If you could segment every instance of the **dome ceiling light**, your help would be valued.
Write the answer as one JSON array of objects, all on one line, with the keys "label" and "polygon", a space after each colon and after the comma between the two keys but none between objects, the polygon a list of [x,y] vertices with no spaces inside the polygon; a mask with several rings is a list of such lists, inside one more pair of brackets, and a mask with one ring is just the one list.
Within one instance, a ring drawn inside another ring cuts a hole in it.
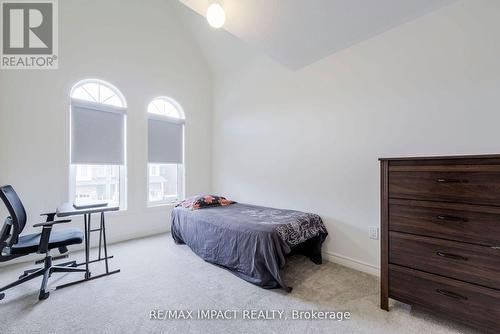
[{"label": "dome ceiling light", "polygon": [[222,27],[224,25],[226,18],[225,12],[223,7],[221,3],[219,2],[212,2],[209,6],[207,10],[206,17],[208,22],[210,26],[217,29]]}]

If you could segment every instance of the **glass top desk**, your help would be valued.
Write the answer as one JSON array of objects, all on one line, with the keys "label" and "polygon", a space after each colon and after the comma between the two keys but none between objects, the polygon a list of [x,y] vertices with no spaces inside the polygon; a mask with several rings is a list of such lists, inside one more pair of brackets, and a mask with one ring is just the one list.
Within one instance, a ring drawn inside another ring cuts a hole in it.
[{"label": "glass top desk", "polygon": [[[85,270],[86,268],[84,279],[79,280],[58,286],[55,289],[59,289],[76,284],[110,275],[120,272],[119,269],[112,271],[109,270],[109,265],[108,260],[114,257],[112,256],[108,256],[106,235],[105,212],[114,211],[118,211],[120,207],[113,205],[100,206],[77,209],[71,203],[64,203],[57,209],[56,214],[59,217],[65,217],[83,215],[84,219],[85,255],[85,262],[77,263],[76,266],[80,266],[85,265]],[[99,232],[99,237],[98,258],[91,260],[90,257],[90,237],[92,232]],[[89,269],[89,264],[102,261],[105,261],[105,273],[93,276]],[[98,227],[93,229],[91,223],[91,218],[92,214],[98,214],[100,218]],[[101,250],[104,252],[104,257],[100,256],[102,255]]]}]

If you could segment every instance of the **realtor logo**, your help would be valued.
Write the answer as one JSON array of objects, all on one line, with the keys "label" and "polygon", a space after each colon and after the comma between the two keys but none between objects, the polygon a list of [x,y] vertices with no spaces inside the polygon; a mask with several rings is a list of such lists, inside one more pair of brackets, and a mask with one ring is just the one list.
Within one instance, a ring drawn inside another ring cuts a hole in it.
[{"label": "realtor logo", "polygon": [[1,41],[2,47],[0,69],[57,69],[58,65],[57,4],[56,0],[9,1],[5,0],[1,2]]}]

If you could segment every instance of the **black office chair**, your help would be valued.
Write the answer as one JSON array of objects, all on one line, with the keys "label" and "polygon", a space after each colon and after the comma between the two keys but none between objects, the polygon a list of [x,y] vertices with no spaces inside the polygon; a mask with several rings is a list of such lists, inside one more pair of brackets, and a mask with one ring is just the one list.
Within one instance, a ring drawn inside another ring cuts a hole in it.
[{"label": "black office chair", "polygon": [[65,255],[53,258],[50,254],[50,250],[57,248],[62,255],[68,251],[67,246],[77,244],[81,244],[83,240],[83,233],[77,229],[68,229],[52,232],[53,225],[70,222],[72,220],[54,220],[56,213],[48,213],[40,215],[46,217],[46,222],[33,225],[35,227],[42,227],[42,232],[20,236],[26,224],[27,218],[25,210],[18,196],[14,190],[10,185],[0,187],[0,196],[8,210],[10,215],[5,221],[2,229],[0,233],[0,262],[4,262],[16,258],[34,253],[45,254],[45,259],[36,262],[36,264],[44,263],[44,267],[27,270],[20,276],[18,280],[10,284],[0,288],[0,301],[5,297],[4,291],[40,276],[43,277],[40,290],[39,299],[42,300],[49,297],[49,293],[47,289],[48,278],[55,272],[85,272],[85,269],[78,269],[75,261],[64,263],[57,265],[53,265],[51,261],[68,257]]}]

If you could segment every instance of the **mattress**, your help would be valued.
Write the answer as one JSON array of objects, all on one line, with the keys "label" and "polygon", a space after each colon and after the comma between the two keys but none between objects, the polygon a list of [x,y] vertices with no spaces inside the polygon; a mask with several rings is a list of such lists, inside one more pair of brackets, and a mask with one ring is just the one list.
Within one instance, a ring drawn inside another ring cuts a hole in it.
[{"label": "mattress", "polygon": [[296,251],[308,256],[316,263],[321,263],[321,246],[328,233],[319,215],[297,211],[264,207],[239,203],[231,205],[205,208],[197,210],[191,210],[181,207],[173,208],[171,219],[171,230],[172,236],[176,243],[188,245],[195,253],[206,261],[222,267],[230,271],[237,276],[251,283],[267,288],[282,288],[290,292],[292,288],[286,285],[281,274],[281,270],[286,262],[286,256]]}]

